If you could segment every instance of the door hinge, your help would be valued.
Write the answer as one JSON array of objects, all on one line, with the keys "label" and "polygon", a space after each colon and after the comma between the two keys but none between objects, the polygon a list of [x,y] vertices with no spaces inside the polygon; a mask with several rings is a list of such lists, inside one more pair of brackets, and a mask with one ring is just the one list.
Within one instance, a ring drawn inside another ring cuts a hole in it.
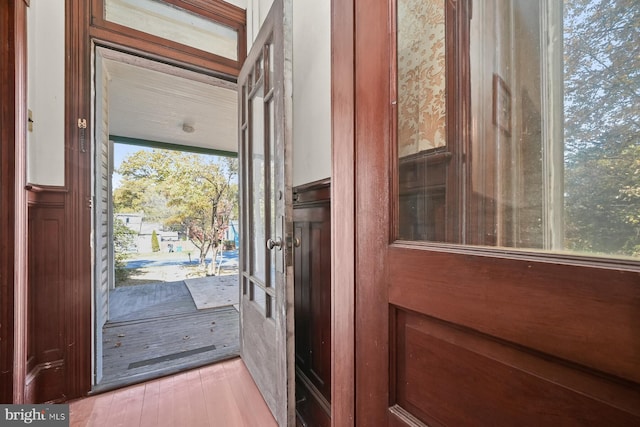
[{"label": "door hinge", "polygon": [[86,151],[86,144],[85,133],[87,126],[87,120],[84,118],[78,118],[77,123],[77,125],[80,130],[79,138],[80,140],[80,151],[83,153],[87,152]]}]

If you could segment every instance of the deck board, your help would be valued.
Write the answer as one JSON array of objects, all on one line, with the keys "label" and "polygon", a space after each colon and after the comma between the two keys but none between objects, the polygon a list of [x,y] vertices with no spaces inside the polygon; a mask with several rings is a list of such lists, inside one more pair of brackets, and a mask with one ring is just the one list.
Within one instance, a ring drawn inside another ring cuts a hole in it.
[{"label": "deck board", "polygon": [[184,282],[176,282],[134,286],[114,289],[110,303],[112,315],[117,313],[103,328],[103,378],[93,391],[103,391],[196,367],[237,356],[239,352],[239,312],[232,306],[198,310]]},{"label": "deck board", "polygon": [[116,322],[136,320],[156,317],[160,315],[175,315],[195,311],[196,306],[184,281],[177,281],[121,287],[111,290],[109,294],[109,322]]},{"label": "deck board", "polygon": [[270,427],[277,425],[240,357],[226,361],[144,383],[70,402],[70,425],[74,427],[124,426],[128,427],[151,426],[162,427],[187,425],[194,427],[221,426],[237,427],[252,426]]}]

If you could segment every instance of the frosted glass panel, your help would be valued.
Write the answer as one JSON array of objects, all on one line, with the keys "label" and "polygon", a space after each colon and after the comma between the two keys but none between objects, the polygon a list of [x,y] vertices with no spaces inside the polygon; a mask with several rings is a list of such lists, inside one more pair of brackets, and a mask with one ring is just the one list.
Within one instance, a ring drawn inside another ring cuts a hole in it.
[{"label": "frosted glass panel", "polygon": [[238,33],[233,29],[211,21],[191,12],[157,0],[105,0],[105,20],[156,36],[160,37],[237,61]]}]

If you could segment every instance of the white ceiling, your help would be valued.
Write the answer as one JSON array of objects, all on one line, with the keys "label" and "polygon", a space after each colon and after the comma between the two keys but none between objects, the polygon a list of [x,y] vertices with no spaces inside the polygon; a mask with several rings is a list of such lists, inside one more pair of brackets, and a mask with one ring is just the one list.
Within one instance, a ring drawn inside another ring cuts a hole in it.
[{"label": "white ceiling", "polygon": [[[103,69],[108,77],[109,133],[113,135],[151,141],[212,149],[233,152],[237,152],[237,94],[235,84],[215,78],[164,64],[121,53],[99,48],[97,58],[97,67],[103,65]],[[191,126],[194,132],[188,133],[183,130],[184,125]]]}]

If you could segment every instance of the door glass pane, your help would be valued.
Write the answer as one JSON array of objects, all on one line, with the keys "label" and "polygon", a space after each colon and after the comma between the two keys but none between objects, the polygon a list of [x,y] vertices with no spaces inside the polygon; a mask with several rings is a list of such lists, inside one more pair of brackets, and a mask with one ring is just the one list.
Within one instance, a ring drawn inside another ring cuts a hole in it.
[{"label": "door glass pane", "polygon": [[[268,103],[269,109],[269,167],[270,193],[270,211],[269,215],[270,219],[271,235],[282,239],[281,232],[277,226],[276,204],[279,202],[276,196],[276,181],[275,170],[276,166],[275,161],[275,124],[274,120],[275,114],[273,99]],[[276,273],[276,264],[277,260],[281,254],[281,250],[276,249],[271,251],[269,266],[270,270],[270,286],[275,287],[276,281],[275,277]]]},{"label": "door glass pane", "polygon": [[397,98],[398,118],[397,122],[400,183],[400,238],[414,240],[444,240],[444,228],[438,225],[438,220],[444,213],[444,169],[441,163],[431,159],[440,159],[446,148],[447,137],[446,120],[445,0],[398,0],[397,69]]},{"label": "door glass pane", "polygon": [[253,248],[251,260],[251,274],[263,283],[266,281],[265,269],[266,245],[267,238],[266,229],[267,220],[265,208],[266,185],[265,176],[264,115],[263,86],[259,85],[250,101],[251,109],[251,122],[250,127],[252,148],[251,153],[251,189],[252,193],[251,222],[251,239]]},{"label": "door glass pane", "polygon": [[233,60],[237,60],[238,35],[236,30],[210,20],[184,9],[171,5],[159,0],[105,0],[105,7],[104,14],[105,20],[156,36],[228,58]]},{"label": "door glass pane", "polygon": [[[640,45],[637,31],[640,20],[640,2],[632,1],[473,0],[468,10],[463,3],[440,0],[398,0],[397,43],[397,74],[398,214],[397,236],[404,240],[443,242],[589,254],[640,259]],[[449,27],[456,18],[462,25]]]},{"label": "door glass pane", "polygon": [[267,295],[265,291],[260,286],[254,285],[253,301],[259,306],[262,312],[262,313],[266,315],[267,301]]}]

